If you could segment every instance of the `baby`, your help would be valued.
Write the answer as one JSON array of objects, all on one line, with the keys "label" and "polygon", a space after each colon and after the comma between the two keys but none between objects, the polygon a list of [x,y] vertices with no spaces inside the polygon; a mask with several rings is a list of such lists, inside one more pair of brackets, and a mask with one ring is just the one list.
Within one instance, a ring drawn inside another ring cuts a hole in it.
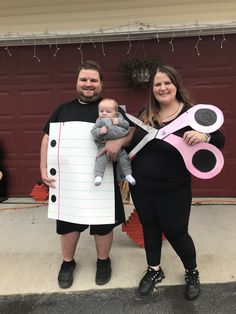
[{"label": "baby", "polygon": [[[91,131],[92,134],[98,146],[98,152],[100,152],[104,147],[107,140],[117,139],[126,136],[129,132],[130,127],[128,121],[125,120],[122,115],[118,110],[118,104],[115,100],[111,99],[103,99],[99,104],[98,111],[99,115],[94,126]],[[121,149],[117,156],[117,160],[125,176],[125,178],[130,184],[135,185],[136,182],[132,175],[131,164],[130,159],[128,155],[124,149]],[[96,159],[95,166],[95,180],[94,184],[97,186],[101,184],[104,174],[106,165],[108,161],[106,154],[105,154]]]}]

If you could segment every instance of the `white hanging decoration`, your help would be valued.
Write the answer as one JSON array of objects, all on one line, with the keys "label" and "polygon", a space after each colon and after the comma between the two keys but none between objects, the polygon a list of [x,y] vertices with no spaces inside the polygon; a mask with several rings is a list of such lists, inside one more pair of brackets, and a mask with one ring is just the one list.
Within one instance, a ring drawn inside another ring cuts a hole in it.
[{"label": "white hanging decoration", "polygon": [[49,35],[49,34],[47,27],[44,33],[45,35],[45,39],[44,37],[43,42],[44,42],[49,45],[50,49],[51,48],[51,44],[48,40],[47,38]]},{"label": "white hanging decoration", "polygon": [[216,35],[216,29],[214,29],[213,34],[213,41],[215,41]]},{"label": "white hanging decoration", "polygon": [[170,41],[169,42],[169,43],[171,47],[171,52],[174,52],[174,46],[173,42],[174,38],[174,34],[172,31],[172,36]]},{"label": "white hanging decoration", "polygon": [[81,64],[83,64],[83,50],[82,52],[83,39],[81,38],[80,46],[77,48],[79,50],[81,58]]},{"label": "white hanging decoration", "polygon": [[144,27],[148,25],[144,25],[144,23],[143,22],[139,22],[138,24],[139,26],[138,30],[140,31],[144,31],[145,30]]},{"label": "white hanging decoration", "polygon": [[198,56],[200,56],[199,45],[199,44],[202,39],[200,36],[200,33],[198,36],[197,44],[196,42],[195,48]]},{"label": "white hanging decoration", "polygon": [[92,42],[93,47],[96,48],[96,46],[93,40],[94,34],[95,33],[91,33],[90,42]]},{"label": "white hanging decoration", "polygon": [[101,41],[102,53],[104,57],[106,55],[103,41],[103,31],[102,34],[102,39]]},{"label": "white hanging decoration", "polygon": [[132,44],[130,39],[130,35],[129,33],[127,38],[129,46],[127,51],[126,54],[129,54],[131,50],[132,46]]},{"label": "white hanging decoration", "polygon": [[42,61],[40,59],[36,54],[36,44],[34,40],[34,49],[33,58],[35,58],[38,62]]},{"label": "white hanging decoration", "polygon": [[56,46],[55,53],[54,51],[53,57],[57,57],[56,56],[60,49],[60,47],[58,47],[57,38],[56,36]]},{"label": "white hanging decoration", "polygon": [[10,57],[12,56],[12,55],[7,45],[6,47],[3,48],[7,51],[7,52]]},{"label": "white hanging decoration", "polygon": [[4,49],[8,54],[11,58],[12,55],[10,51],[9,48],[7,41],[7,36],[11,33],[9,33],[5,35],[5,45]]},{"label": "white hanging decoration", "polygon": [[226,40],[224,32],[224,28],[223,28],[222,32],[223,40],[222,38],[220,47],[222,50],[223,46],[223,45]]}]

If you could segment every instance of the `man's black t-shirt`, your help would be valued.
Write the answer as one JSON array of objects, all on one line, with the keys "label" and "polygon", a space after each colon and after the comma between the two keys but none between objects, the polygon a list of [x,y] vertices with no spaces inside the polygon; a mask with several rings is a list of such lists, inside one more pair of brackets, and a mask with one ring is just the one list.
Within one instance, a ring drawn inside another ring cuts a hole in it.
[{"label": "man's black t-shirt", "polygon": [[[70,102],[63,104],[56,109],[51,116],[48,121],[43,130],[45,133],[49,134],[49,126],[51,122],[60,122],[79,121],[95,123],[95,122],[98,117],[98,105],[102,98],[101,98],[96,101],[91,103],[84,104],[80,103],[78,99],[75,99]],[[128,120],[123,109],[119,107],[119,111],[132,126],[134,124]]]}]

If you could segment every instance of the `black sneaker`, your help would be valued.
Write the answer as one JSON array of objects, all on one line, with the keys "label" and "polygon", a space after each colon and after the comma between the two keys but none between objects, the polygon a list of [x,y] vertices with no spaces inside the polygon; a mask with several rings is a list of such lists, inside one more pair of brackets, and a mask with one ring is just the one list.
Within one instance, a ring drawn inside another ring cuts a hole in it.
[{"label": "black sneaker", "polygon": [[71,263],[63,261],[63,262],[61,265],[61,267],[58,276],[58,283],[60,288],[64,289],[68,288],[72,285],[73,281],[73,272],[75,268],[76,264],[74,260],[73,259]]},{"label": "black sneaker", "polygon": [[138,291],[140,295],[146,295],[153,292],[154,288],[154,286],[158,283],[162,281],[165,277],[164,273],[161,268],[157,271],[156,271],[152,268],[149,265],[144,276],[141,280],[139,286]]},{"label": "black sneaker", "polygon": [[191,301],[195,299],[199,296],[200,292],[200,287],[199,274],[198,270],[186,270],[185,274],[185,278],[186,284],[184,291],[185,298]]},{"label": "black sneaker", "polygon": [[109,282],[111,277],[111,262],[109,257],[107,260],[97,260],[97,267],[95,281],[97,285],[103,285]]}]

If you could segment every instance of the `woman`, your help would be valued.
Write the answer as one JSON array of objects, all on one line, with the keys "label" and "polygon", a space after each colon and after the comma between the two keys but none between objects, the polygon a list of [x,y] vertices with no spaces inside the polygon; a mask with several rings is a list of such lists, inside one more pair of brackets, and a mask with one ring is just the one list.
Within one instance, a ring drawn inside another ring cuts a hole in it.
[{"label": "woman", "polygon": [[[161,282],[165,275],[160,265],[162,241],[162,233],[163,233],[181,260],[185,269],[185,277],[186,285],[184,291],[185,297],[189,300],[193,300],[197,298],[200,292],[199,272],[197,268],[195,247],[193,241],[188,232],[188,226],[192,199],[191,186],[191,176],[186,167],[182,157],[176,149],[165,141],[154,139],[146,144],[138,153],[132,162],[133,174],[136,179],[136,186],[130,186],[133,201],[141,222],[143,229],[146,257],[148,266],[146,272],[139,285],[139,293],[143,296],[152,292],[156,283]],[[181,79],[175,68],[165,65],[159,65],[150,82],[149,104],[141,112],[139,118],[144,124],[149,125],[158,129],[168,124],[191,107],[191,102],[181,83]],[[182,137],[188,145],[194,145],[201,142],[209,142],[220,148],[224,146],[224,136],[219,130],[210,135],[195,131],[188,126],[174,133],[176,135]],[[131,149],[137,145],[147,133],[141,128],[137,126],[131,145]]]}]

